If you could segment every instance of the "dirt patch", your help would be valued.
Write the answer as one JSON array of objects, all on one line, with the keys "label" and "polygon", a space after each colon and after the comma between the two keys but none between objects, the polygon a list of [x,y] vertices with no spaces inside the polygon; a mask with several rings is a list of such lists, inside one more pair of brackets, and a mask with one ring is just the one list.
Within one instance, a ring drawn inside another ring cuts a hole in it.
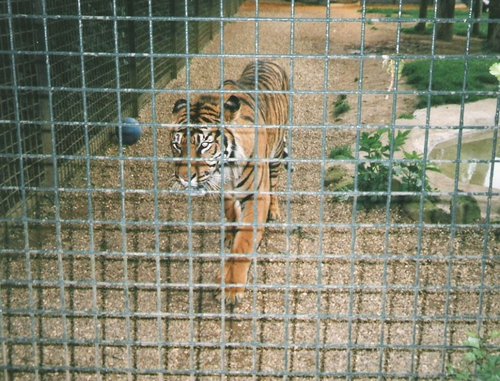
[{"label": "dirt patch", "polygon": [[[413,112],[416,101],[412,94],[386,93],[391,79],[381,55],[396,51],[397,26],[391,23],[362,27],[357,5],[332,5],[330,12],[333,21],[327,24],[325,7],[295,5],[295,23],[290,23],[290,3],[260,4],[259,15],[270,19],[254,22],[255,6],[248,1],[239,11],[240,20],[225,23],[223,52],[218,37],[206,47],[204,58],[195,58],[166,89],[160,89],[141,112],[140,120],[148,126],[140,143],[121,152],[111,146],[104,156],[89,159],[90,173],[63,188],[35,222],[25,221],[9,238],[7,246],[19,252],[2,259],[2,307],[10,312],[3,315],[4,359],[19,370],[15,379],[32,379],[35,367],[45,380],[135,379],[237,379],[372,378],[385,374],[390,378],[441,377],[450,347],[461,344],[479,322],[486,333],[498,328],[499,295],[495,287],[498,243],[481,228],[416,224],[393,210],[355,211],[352,200],[336,203],[322,186],[329,148],[354,142],[358,129],[392,124],[398,115]],[[217,89],[223,78],[237,78],[242,69],[256,55],[269,55],[286,67],[293,80],[293,115],[290,129],[291,157],[295,162],[295,172],[282,171],[281,200],[286,218],[268,226],[265,238],[254,260],[245,300],[236,310],[226,310],[212,297],[224,252],[223,237],[224,223],[219,200],[171,194],[172,168],[167,128],[159,125],[170,121],[174,100],[186,96],[188,74],[190,90]],[[346,94],[352,109],[337,119],[332,118],[332,103],[340,93]],[[211,55],[225,53],[224,59]]]}]

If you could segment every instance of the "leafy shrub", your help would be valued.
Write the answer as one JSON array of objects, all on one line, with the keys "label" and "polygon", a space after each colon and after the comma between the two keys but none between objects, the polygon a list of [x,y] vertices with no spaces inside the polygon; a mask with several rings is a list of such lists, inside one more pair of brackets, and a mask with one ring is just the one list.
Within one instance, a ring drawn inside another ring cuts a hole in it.
[{"label": "leafy shrub", "polygon": [[500,356],[492,351],[488,349],[487,341],[490,339],[495,339],[500,337],[500,331],[494,331],[490,337],[482,338],[474,334],[470,335],[464,345],[466,345],[468,349],[460,368],[456,368],[453,366],[447,366],[448,375],[451,379],[459,381],[471,381],[475,380],[482,381],[500,381]]},{"label": "leafy shrub", "polygon": [[[401,164],[403,165],[396,166],[396,174],[401,176],[401,191],[417,192],[421,190],[423,185],[422,178],[426,179],[424,188],[427,192],[432,190],[429,184],[428,179],[424,174],[424,167],[422,163],[423,156],[414,151],[410,153],[403,151],[405,160],[409,161]],[[438,172],[439,170],[436,166],[428,163],[425,167],[425,171],[433,171]]]},{"label": "leafy shrub", "polygon": [[[423,171],[437,171],[437,167],[427,164],[424,168],[422,155],[415,152],[409,153],[402,149],[411,130],[399,131],[395,134],[388,128],[378,130],[372,133],[362,132],[360,139],[359,150],[363,153],[364,159],[357,165],[358,179],[358,190],[364,192],[384,192],[388,191],[390,169],[391,145],[394,153],[402,151],[404,155],[404,160],[392,160],[392,174],[391,183],[398,178],[401,184],[399,191],[420,192],[423,188],[428,191],[432,190]],[[333,148],[329,156],[334,159],[355,159],[349,146]],[[367,207],[385,202],[387,196],[375,194],[365,196],[360,198],[360,203]],[[387,143],[383,142],[383,136],[387,134]],[[421,179],[425,180],[425,185]]]}]

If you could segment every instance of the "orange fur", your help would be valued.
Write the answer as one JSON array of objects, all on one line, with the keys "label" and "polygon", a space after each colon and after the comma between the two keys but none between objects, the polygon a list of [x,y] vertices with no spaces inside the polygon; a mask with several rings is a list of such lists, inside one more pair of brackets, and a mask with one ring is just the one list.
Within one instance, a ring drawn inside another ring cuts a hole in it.
[{"label": "orange fur", "polygon": [[174,107],[175,123],[179,125],[172,133],[172,152],[181,159],[175,164],[175,177],[183,187],[210,190],[225,189],[224,205],[226,220],[240,225],[226,232],[226,241],[231,244],[231,254],[237,254],[226,260],[223,274],[217,278],[225,285],[225,295],[227,304],[234,304],[242,298],[251,261],[248,255],[256,251],[264,232],[263,224],[268,220],[280,218],[278,198],[269,193],[276,189],[278,165],[286,156],[285,130],[279,127],[288,124],[288,78],[284,70],[274,62],[260,62],[249,64],[238,81],[225,80],[223,90],[230,91],[221,96],[212,94],[193,97],[189,105],[185,99],[178,100]]}]

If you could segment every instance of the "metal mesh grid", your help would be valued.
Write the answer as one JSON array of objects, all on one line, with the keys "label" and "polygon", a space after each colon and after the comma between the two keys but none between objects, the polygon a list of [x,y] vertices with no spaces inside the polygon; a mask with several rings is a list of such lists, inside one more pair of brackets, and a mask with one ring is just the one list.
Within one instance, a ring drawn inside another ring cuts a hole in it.
[{"label": "metal mesh grid", "polygon": [[[117,112],[116,95],[112,89],[117,87],[118,82],[115,72],[115,58],[100,55],[100,53],[112,53],[114,49],[113,40],[108,37],[114,33],[112,21],[94,20],[94,16],[110,17],[111,6],[103,2],[95,1],[82,4],[75,8],[74,4],[66,2],[53,2],[52,6],[41,7],[41,13],[48,16],[42,27],[47,40],[45,48],[49,53],[50,69],[47,74],[49,80],[46,85],[55,88],[51,93],[51,119],[59,123],[55,125],[56,155],[69,157],[58,161],[58,172],[61,179],[71,175],[82,161],[80,155],[84,152],[86,140],[90,140],[100,133],[105,140],[109,134],[103,134],[104,127],[92,124],[115,121]],[[76,17],[66,18],[53,17],[61,14],[89,16],[90,20],[80,20]],[[120,73],[121,83],[127,84],[128,71],[124,70]],[[124,113],[131,107],[130,98],[126,98],[122,104]],[[118,30],[120,41],[124,40],[124,30]],[[123,5],[117,9],[119,15],[122,11]],[[98,54],[86,56],[84,52]],[[87,91],[88,88],[102,91]]]},{"label": "metal mesh grid", "polygon": [[[16,1],[11,4],[7,2],[2,3],[2,67],[4,78],[2,90],[6,95],[2,96],[5,121],[16,120],[13,101],[19,99],[19,119],[35,140],[32,147],[27,138],[22,140],[27,144],[26,154],[45,155],[46,161],[53,154],[50,121],[54,129],[54,144],[59,181],[65,181],[82,168],[86,141],[90,142],[90,152],[99,153],[103,145],[108,143],[111,122],[116,122],[118,115],[136,115],[140,104],[149,98],[149,94],[141,96],[151,85],[151,74],[155,75],[154,82],[161,85],[174,78],[184,62],[181,55],[185,53],[185,22],[164,19],[173,16],[184,16],[184,6],[172,1],[151,3],[151,15],[159,18],[151,23],[152,50],[165,56],[150,61],[150,34],[149,3],[117,2],[115,13],[121,19],[113,23],[113,5],[97,1],[78,4],[63,1],[37,2]],[[0,203],[5,213],[19,207],[20,195],[14,188],[18,187],[19,169],[14,167],[16,160],[11,158],[2,174],[5,178],[4,184],[10,183],[12,189],[5,190]],[[190,22],[190,47],[204,46],[213,36],[213,22]],[[22,183],[36,187],[43,185],[53,186],[52,175],[50,162],[45,168],[37,167]],[[218,3],[189,2],[188,13],[209,17],[218,14]],[[17,134],[15,126],[6,122],[2,124],[5,138],[5,154],[19,151],[11,138]],[[118,112],[116,64],[120,67],[120,87],[123,91]],[[108,38],[117,32],[117,52],[122,55],[115,61],[115,40]],[[231,14],[237,9],[228,2],[224,9]],[[14,82],[11,67],[19,68]],[[33,163],[43,163],[43,158],[35,157]],[[43,122],[37,129],[34,123],[37,119]],[[25,168],[30,169],[34,164],[30,161]]]},{"label": "metal mesh grid", "polygon": [[[229,2],[204,2],[217,13],[208,17],[190,3],[167,7],[150,1],[134,5],[134,18],[120,14],[125,5],[115,0],[103,8],[88,10],[79,2],[59,9],[44,20],[42,29],[48,34],[52,22],[72,24],[76,40],[84,41],[87,29],[109,37],[93,52],[81,43],[71,46],[47,38],[45,69],[59,73],[58,58],[74,61],[71,86],[52,75],[45,86],[52,112],[41,120],[58,123],[51,133],[51,150],[47,155],[56,171],[62,159],[81,160],[85,171],[63,182],[52,173],[50,196],[33,215],[24,204],[21,218],[1,218],[7,227],[1,252],[0,308],[1,372],[4,379],[214,379],[223,376],[233,379],[445,378],[447,364],[463,356],[463,341],[470,330],[487,334],[499,328],[497,269],[498,242],[494,233],[500,227],[493,218],[498,190],[492,187],[493,174],[486,190],[462,191],[456,177],[451,191],[418,192],[419,208],[417,221],[408,219],[392,206],[391,199],[407,193],[392,189],[391,182],[383,192],[360,191],[357,175],[353,191],[333,191],[325,185],[328,165],[342,163],[355,165],[364,161],[359,149],[362,132],[369,128],[413,129],[412,124],[396,120],[403,97],[432,96],[437,92],[411,90],[398,82],[388,92],[386,80],[374,85],[368,79],[389,53],[398,66],[403,59],[430,58],[435,62],[442,53],[433,33],[428,52],[413,52],[401,35],[401,21],[392,18],[368,20],[364,2],[358,14],[346,16],[337,6],[305,8],[296,2],[244,3],[237,14],[231,17]],[[296,171],[282,171],[283,184],[279,192],[286,218],[266,225],[266,238],[252,260],[251,276],[243,304],[233,310],[213,300],[215,276],[229,255],[223,241],[225,225],[220,200],[201,200],[171,189],[172,162],[166,123],[175,98],[216,89],[221,81],[257,57],[277,60],[285,66],[291,77],[291,119],[288,127],[289,157]],[[128,148],[112,145],[100,156],[91,150],[91,126],[114,127],[110,121],[124,117],[103,107],[105,98],[124,111],[136,88],[149,100],[139,114],[146,131],[139,145]],[[464,88],[458,124],[443,129],[458,130],[456,168],[469,161],[460,158],[465,131],[493,130],[491,156],[485,163],[495,162],[499,115],[498,92],[483,92],[497,98],[493,126],[469,126],[466,122],[465,96],[475,93]],[[453,199],[451,223],[425,222],[425,194]],[[457,223],[459,195],[471,195],[485,200],[486,211],[480,222]],[[331,120],[330,109],[333,97],[346,94],[355,105],[350,122]],[[370,43],[371,24],[394,26],[395,45],[374,48]],[[354,141],[356,159],[335,161],[328,158],[328,150],[340,140]],[[75,130],[66,147],[82,139],[85,155],[57,151],[58,133],[67,128]],[[351,24],[359,27],[359,43],[339,51],[341,28]],[[361,196],[389,195],[383,207],[367,212],[357,208]],[[136,54],[122,49],[121,24],[134,24]],[[388,95],[386,119],[370,116],[365,102],[371,98],[381,102]],[[217,39],[204,48],[192,37],[208,24]],[[121,61],[134,62],[138,71],[149,74],[129,88],[128,69]],[[425,152],[430,149],[429,132],[442,127],[433,124],[428,106],[423,127]],[[468,34],[463,54],[445,55],[445,59],[469,61],[474,43]],[[184,25],[174,42],[162,40],[162,33],[175,25]],[[358,81],[341,82],[344,68],[355,65]],[[177,66],[186,65],[175,80],[160,88],[164,72],[173,78]],[[106,78],[106,87],[93,82],[92,66]],[[286,49],[277,48],[268,36],[279,33]],[[175,57],[177,65],[161,66],[164,60]],[[323,38],[315,41],[309,27],[319,31]],[[11,84],[12,92],[25,90],[19,82]],[[309,83],[311,73],[320,74],[318,83]],[[499,58],[492,54],[479,53],[474,58]],[[169,53],[169,44],[180,46],[179,53]],[[386,162],[391,170],[398,159],[392,156]],[[21,181],[21,190],[33,187],[25,180]],[[42,15],[52,3],[42,1]],[[11,52],[7,56],[19,59],[22,53]],[[38,119],[27,116],[30,127]],[[76,104],[85,105],[66,114]],[[13,157],[20,162],[21,149]],[[26,120],[21,115],[8,121]],[[348,201],[333,200],[343,195]]]}]

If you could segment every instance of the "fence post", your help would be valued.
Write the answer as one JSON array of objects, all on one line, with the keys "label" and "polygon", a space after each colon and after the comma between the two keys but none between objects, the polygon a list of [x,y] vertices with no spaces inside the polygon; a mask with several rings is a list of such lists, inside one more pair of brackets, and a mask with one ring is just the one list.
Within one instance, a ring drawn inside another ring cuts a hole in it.
[{"label": "fence post", "polygon": [[[192,44],[193,48],[192,52],[191,52],[191,48],[189,53],[199,53],[200,39],[199,26],[199,22],[195,21],[192,21],[193,41],[189,43]],[[194,17],[199,16],[199,11],[200,7],[199,6],[200,0],[196,0],[194,4],[194,8],[193,13]],[[191,14],[188,16],[192,16]]]},{"label": "fence post", "polygon": [[[177,46],[177,22],[171,21],[170,24],[170,35],[172,47],[172,53],[178,53]],[[171,73],[170,75],[172,79],[177,78],[178,64],[178,57],[174,57],[170,59],[172,63],[171,68]],[[176,16],[176,11],[175,0],[170,0],[169,5],[169,12],[171,16]]]},{"label": "fence post", "polygon": [[[128,87],[135,90],[137,89],[137,69],[136,58],[131,55],[127,57],[128,65],[129,83]],[[129,53],[136,53],[135,34],[135,25],[134,20],[129,20],[127,24],[127,29],[126,29],[129,51]],[[134,117],[138,115],[139,109],[139,93],[133,92],[129,94],[131,106],[131,113]],[[134,0],[127,0],[126,7],[127,16],[135,16],[134,5]]]},{"label": "fence post", "polygon": [[[38,91],[39,105],[38,113],[41,127],[42,154],[50,157],[42,159],[43,165],[44,179],[43,181],[47,188],[55,188],[54,175],[54,165],[53,160],[58,160],[52,157],[55,147],[56,142],[52,138],[52,131],[55,127],[51,119],[49,97],[49,91],[48,87],[49,83],[45,58],[46,58],[49,52],[45,52],[45,55],[37,56],[35,67],[37,85],[46,89]],[[45,48],[43,20],[41,17],[33,21],[36,26],[36,41],[33,42],[37,46],[37,50],[43,52]],[[43,16],[40,1],[34,1],[33,10],[35,15]],[[58,137],[54,134],[56,138]]]},{"label": "fence post", "polygon": [[[216,12],[214,12],[214,7],[213,0],[209,0],[208,13],[207,15],[203,15],[205,16],[212,17],[216,15]],[[209,37],[211,41],[215,33],[213,31],[215,23],[213,22],[209,22]]]}]

